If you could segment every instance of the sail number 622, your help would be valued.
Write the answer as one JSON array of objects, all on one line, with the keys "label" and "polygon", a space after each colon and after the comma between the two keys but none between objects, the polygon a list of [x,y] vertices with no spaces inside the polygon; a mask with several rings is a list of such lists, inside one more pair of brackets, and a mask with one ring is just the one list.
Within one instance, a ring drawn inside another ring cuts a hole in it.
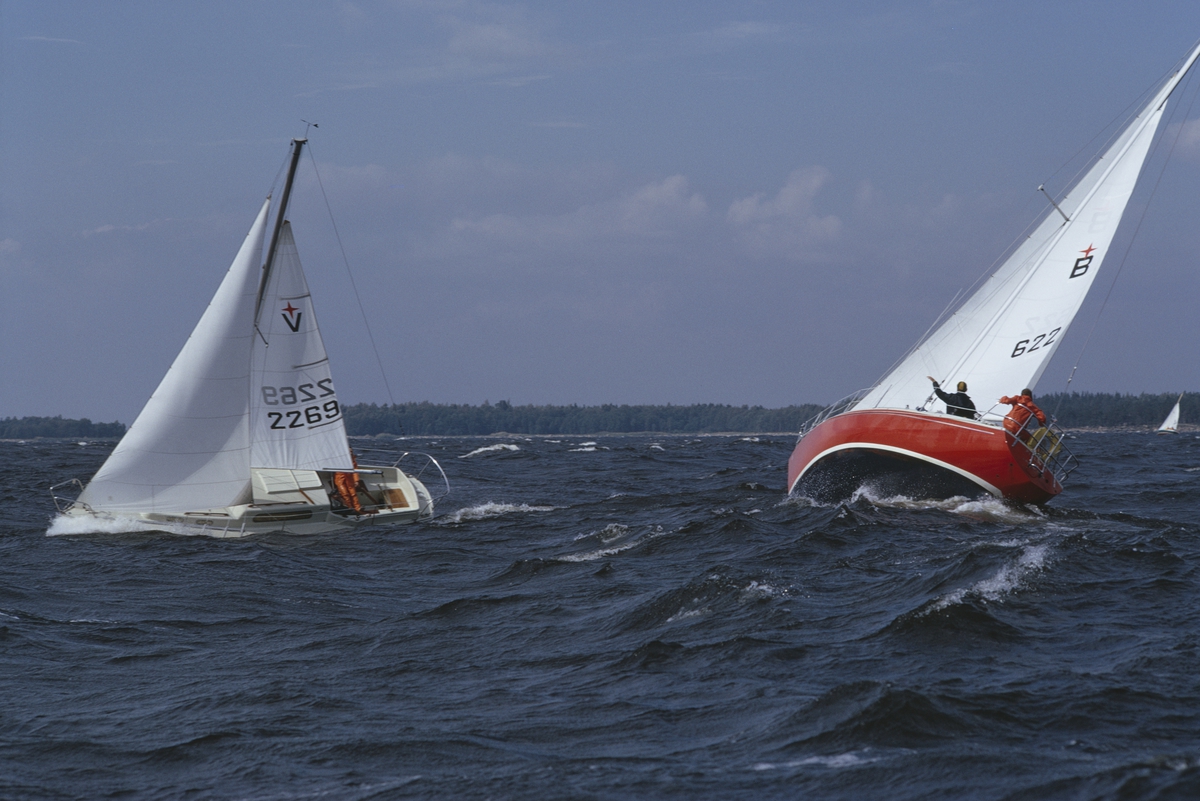
[{"label": "sail number 622", "polygon": [[1010,357],[1015,358],[1026,353],[1030,353],[1053,343],[1055,338],[1062,329],[1059,326],[1048,333],[1039,334],[1031,339],[1024,339],[1017,342]]}]

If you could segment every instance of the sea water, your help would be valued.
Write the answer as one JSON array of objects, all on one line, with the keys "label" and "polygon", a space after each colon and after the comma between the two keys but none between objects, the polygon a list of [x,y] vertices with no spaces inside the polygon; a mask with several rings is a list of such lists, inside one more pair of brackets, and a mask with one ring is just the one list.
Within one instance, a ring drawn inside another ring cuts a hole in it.
[{"label": "sea water", "polygon": [[1043,509],[968,498],[937,502],[875,496],[868,487],[846,504],[821,507],[783,495],[792,436],[469,438],[358,440],[364,461],[424,450],[442,462],[454,488],[431,523],[323,536],[270,535],[230,541],[150,532],[49,536],[51,484],[92,475],[113,444],[46,441],[0,444],[0,798],[249,798],[254,799],[521,798],[1119,799],[1200,797],[1200,440],[1191,434],[1085,433],[1071,439],[1081,462],[1064,495]]}]

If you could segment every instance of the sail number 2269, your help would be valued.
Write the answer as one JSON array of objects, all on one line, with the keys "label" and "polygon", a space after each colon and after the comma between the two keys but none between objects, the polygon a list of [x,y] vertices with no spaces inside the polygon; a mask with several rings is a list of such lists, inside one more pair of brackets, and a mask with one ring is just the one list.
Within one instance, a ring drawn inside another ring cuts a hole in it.
[{"label": "sail number 2269", "polygon": [[262,386],[263,404],[274,406],[294,406],[310,401],[318,401],[318,403],[284,411],[268,411],[267,416],[270,421],[270,428],[278,430],[312,427],[326,423],[336,419],[340,416],[341,410],[337,400],[332,398],[325,401],[318,400],[335,394],[332,388],[332,379],[326,378],[314,384],[302,384],[297,387],[284,386],[280,387]]},{"label": "sail number 2269", "polygon": [[1030,353],[1052,344],[1062,329],[1060,327],[1054,329],[1048,333],[1039,334],[1031,339],[1024,339],[1017,342],[1010,357],[1015,358],[1026,353]]}]

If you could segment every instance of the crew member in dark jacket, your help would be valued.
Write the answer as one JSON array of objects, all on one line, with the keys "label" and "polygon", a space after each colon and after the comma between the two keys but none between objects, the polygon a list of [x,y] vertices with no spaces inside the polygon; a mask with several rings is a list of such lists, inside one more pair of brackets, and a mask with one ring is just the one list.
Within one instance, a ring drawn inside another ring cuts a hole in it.
[{"label": "crew member in dark jacket", "polygon": [[949,414],[975,420],[976,414],[976,408],[973,402],[967,394],[967,383],[960,380],[957,385],[957,393],[949,394],[940,389],[940,383],[931,376],[927,376],[931,381],[936,394],[946,405]]}]

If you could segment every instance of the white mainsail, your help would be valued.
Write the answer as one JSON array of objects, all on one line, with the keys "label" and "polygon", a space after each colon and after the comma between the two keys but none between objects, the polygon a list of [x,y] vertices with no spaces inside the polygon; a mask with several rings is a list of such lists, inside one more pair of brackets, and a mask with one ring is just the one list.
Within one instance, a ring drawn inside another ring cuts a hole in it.
[{"label": "white mainsail", "polygon": [[79,503],[108,512],[178,512],[231,505],[249,487],[250,439],[247,422],[250,391],[250,362],[255,307],[265,229],[270,201],[266,200],[213,299],[160,384],[122,440],[78,498]]},{"label": "white mainsail", "polygon": [[1182,393],[1164,421],[1157,430],[1160,433],[1174,433],[1177,431],[1180,415],[1180,408],[1182,397]]},{"label": "white mainsail", "polygon": [[263,291],[253,350],[253,376],[250,393],[251,465],[256,468],[278,468],[319,470],[351,470],[352,464],[341,408],[335,392],[326,351],[317,323],[312,301],[289,223],[284,222]]},{"label": "white mainsail", "polygon": [[1017,395],[1022,388],[1035,386],[1078,311],[1108,251],[1153,140],[1169,96],[1200,53],[1198,46],[1182,66],[1058,205],[1061,210],[1051,210],[1029,238],[1014,253],[962,306],[877,384],[853,408],[921,408],[931,395],[929,375],[946,382],[967,381],[977,407],[985,414],[1001,395]]}]

